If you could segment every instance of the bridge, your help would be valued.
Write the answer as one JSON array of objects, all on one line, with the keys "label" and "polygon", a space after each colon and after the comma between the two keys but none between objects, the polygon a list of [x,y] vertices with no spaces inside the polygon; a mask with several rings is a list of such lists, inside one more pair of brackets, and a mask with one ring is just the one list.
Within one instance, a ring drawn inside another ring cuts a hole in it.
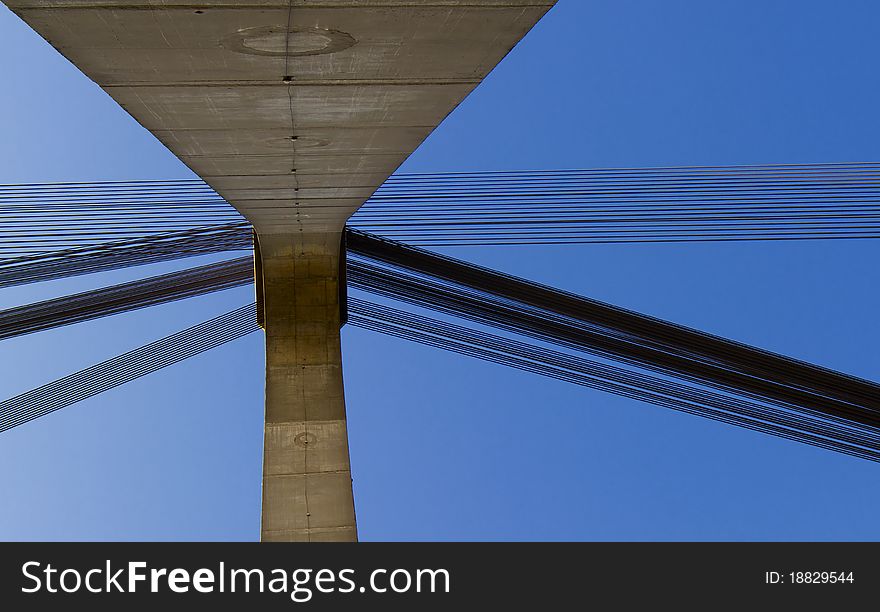
[{"label": "bridge", "polygon": [[[395,169],[555,4],[522,0],[407,2],[392,0],[157,2],[59,1],[7,1],[10,8],[104,90],[204,181],[8,189],[35,202],[62,199],[74,208],[104,192],[111,221],[128,213],[113,204],[120,195],[159,218],[162,203],[208,202],[223,221],[211,226],[194,211],[189,218],[196,229],[180,229],[181,216],[163,218],[175,232],[134,237],[128,242],[77,247],[49,256],[36,252],[0,265],[0,287],[205,252],[252,249],[254,255],[0,312],[1,339],[254,282],[256,303],[0,404],[0,432],[121,383],[263,327],[266,340],[265,424],[261,537],[265,541],[349,541],[357,538],[346,425],[339,328],[344,322],[481,359],[875,461],[880,459],[880,385],[416,248],[457,241],[508,245],[526,237],[550,243],[627,241],[876,238],[875,209],[852,209],[853,196],[876,203],[877,164],[826,164],[773,167],[637,169],[493,174],[433,178],[429,194],[418,178],[393,178]],[[501,330],[495,334],[346,296],[348,286]],[[422,202],[418,216],[387,205],[395,188]],[[496,202],[532,202],[518,210],[524,230],[510,230],[510,211]],[[728,205],[745,189],[762,204]],[[624,369],[585,359],[580,352],[620,361]],[[482,204],[449,211],[449,205],[467,198]],[[397,225],[391,235],[379,236],[390,214]],[[531,339],[527,343],[503,335],[512,331]]]},{"label": "bridge", "polygon": [[538,21],[554,1],[486,0],[477,2],[319,1],[115,2],[111,1],[7,1],[7,5],[114,99],[252,223],[256,236],[259,307],[266,334],[266,412],[261,535],[263,540],[353,540],[357,538],[347,439],[340,342],[340,249],[344,223],[426,137]]}]

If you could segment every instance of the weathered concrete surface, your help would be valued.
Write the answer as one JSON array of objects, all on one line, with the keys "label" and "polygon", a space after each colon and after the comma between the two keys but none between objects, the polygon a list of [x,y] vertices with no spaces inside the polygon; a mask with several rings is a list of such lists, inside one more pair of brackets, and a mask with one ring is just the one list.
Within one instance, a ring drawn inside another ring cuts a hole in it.
[{"label": "weathered concrete surface", "polygon": [[[305,225],[333,232],[505,55],[555,1],[551,0],[406,0],[233,0],[202,2],[164,0],[117,2],[110,0],[7,0],[7,4],[255,224],[258,233],[285,233]],[[350,198],[340,202],[332,189],[353,186],[362,188]],[[297,203],[306,211],[296,218],[284,213]],[[331,191],[297,192],[307,184]]]},{"label": "weathered concrete surface", "polygon": [[297,235],[268,234],[260,237],[265,313],[267,355],[262,540],[355,540],[356,534],[341,368],[338,271],[340,234],[322,233]]},{"label": "weathered concrete surface", "polygon": [[268,540],[356,539],[347,445],[338,326],[337,277],[338,238],[346,220],[554,4],[555,0],[224,0],[202,2],[175,0],[6,0],[6,4],[100,86],[254,224],[262,250],[267,350],[266,414],[262,538]]}]

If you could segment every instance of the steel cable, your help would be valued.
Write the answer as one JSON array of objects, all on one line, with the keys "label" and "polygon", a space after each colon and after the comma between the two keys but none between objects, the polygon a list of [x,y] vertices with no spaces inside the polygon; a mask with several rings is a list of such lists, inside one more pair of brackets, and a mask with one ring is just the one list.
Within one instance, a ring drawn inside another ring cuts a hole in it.
[{"label": "steel cable", "polygon": [[4,401],[0,403],[0,432],[7,430],[156,371],[160,369],[249,334],[258,329],[255,304],[250,304],[171,335]]},{"label": "steel cable", "polygon": [[[548,244],[869,239],[880,237],[880,164],[872,163],[684,168],[664,168],[404,174],[391,176],[350,220],[351,227],[421,246],[466,246]],[[240,230],[238,244],[248,241],[249,226],[231,206],[205,183],[195,180],[12,185],[0,186],[0,261],[90,246],[98,248],[106,242],[143,239],[158,233],[190,230],[193,235],[236,224]],[[291,213],[290,207],[273,202],[292,198],[291,189],[266,189],[244,196],[266,219]],[[297,209],[316,220],[327,214],[324,197],[316,193],[299,193]]]}]

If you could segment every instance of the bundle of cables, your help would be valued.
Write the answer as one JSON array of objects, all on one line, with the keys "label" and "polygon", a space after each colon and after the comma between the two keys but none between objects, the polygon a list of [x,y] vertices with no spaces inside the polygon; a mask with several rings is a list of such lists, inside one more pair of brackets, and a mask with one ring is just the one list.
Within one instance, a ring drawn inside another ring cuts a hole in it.
[{"label": "bundle of cables", "polygon": [[[456,260],[361,232],[347,232],[349,286],[441,315],[428,316],[352,297],[348,300],[349,323],[355,326],[572,383],[612,393],[866,459],[880,460],[880,385]],[[252,279],[252,259],[241,258],[0,312],[0,339],[250,283]],[[213,346],[256,330],[256,310],[248,306],[255,319],[244,325],[241,312],[214,321],[204,344],[197,343],[188,331],[121,357],[0,403],[0,429],[6,429],[156,369],[141,358],[151,352],[163,356],[152,364],[175,363],[177,355],[195,354],[193,346]],[[471,324],[463,325],[447,320],[451,316]]]},{"label": "bundle of cables", "polygon": [[256,321],[256,304],[250,304],[166,337],[4,401],[0,403],[0,432],[17,426],[151,373],[256,331],[259,327]]},{"label": "bundle of cables", "polygon": [[[392,175],[350,219],[350,227],[414,245],[439,246],[770,240],[818,240],[880,237],[880,163],[831,164],[441,173]],[[12,185],[0,185],[0,277],[9,266],[32,265],[57,271],[58,258],[87,257],[83,261],[125,259],[134,263],[202,252],[247,249],[252,244],[248,222],[214,190],[200,180],[178,180]],[[284,187],[270,190],[261,209],[285,208],[302,197],[301,207],[319,211],[324,204],[316,193]]]},{"label": "bundle of cables", "polygon": [[[674,400],[671,407],[864,458],[880,459],[880,388],[878,384],[504,274],[455,259],[352,230],[347,235],[349,285],[391,299],[502,330],[578,353],[595,355],[615,365],[616,376],[604,380]],[[545,353],[550,363],[574,363],[556,353]],[[507,346],[516,352],[524,348],[518,340]],[[598,367],[599,363],[578,362],[583,366]]]}]

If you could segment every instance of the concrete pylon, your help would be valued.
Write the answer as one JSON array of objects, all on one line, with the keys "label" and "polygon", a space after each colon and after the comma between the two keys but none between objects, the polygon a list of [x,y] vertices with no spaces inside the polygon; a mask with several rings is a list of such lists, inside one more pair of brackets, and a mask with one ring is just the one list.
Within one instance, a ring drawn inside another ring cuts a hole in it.
[{"label": "concrete pylon", "polygon": [[261,534],[264,540],[354,540],[356,535],[349,466],[339,340],[338,260],[340,231],[348,219],[556,2],[552,0],[445,0],[418,2],[363,0],[195,0],[2,0],[251,222],[259,237],[264,315],[267,343],[266,423]]},{"label": "concrete pylon", "polygon": [[258,237],[266,340],[266,382],[261,539],[265,541],[352,541],[357,540],[347,433],[340,345],[340,300],[339,281],[340,233],[292,234],[264,234]]}]

